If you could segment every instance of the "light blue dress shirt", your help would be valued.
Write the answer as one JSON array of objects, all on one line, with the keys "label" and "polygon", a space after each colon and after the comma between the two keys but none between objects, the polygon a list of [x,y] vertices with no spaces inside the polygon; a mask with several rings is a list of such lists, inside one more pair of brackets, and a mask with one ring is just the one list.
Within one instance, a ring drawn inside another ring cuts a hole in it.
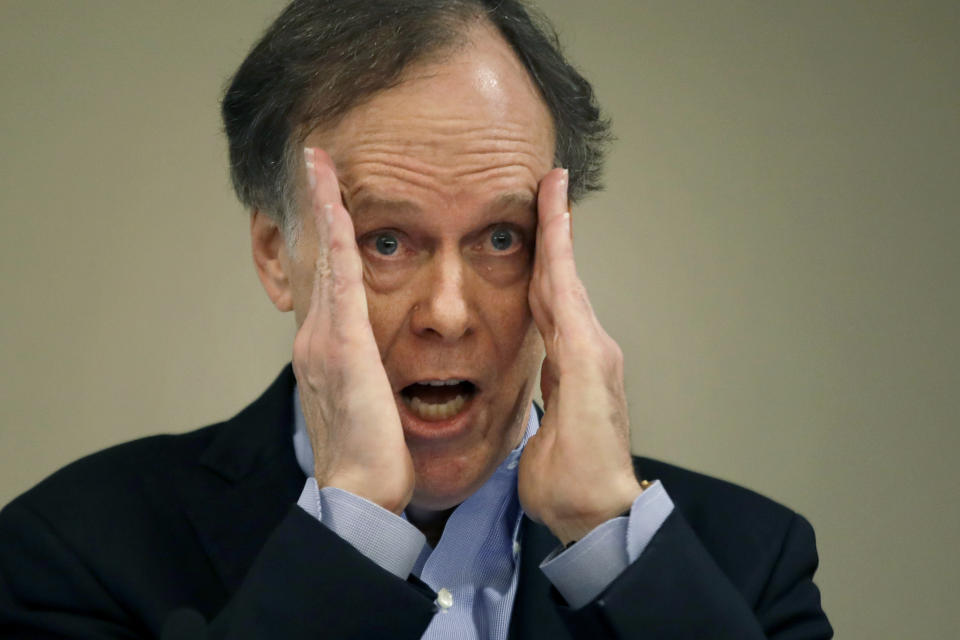
[{"label": "light blue dress shirt", "polygon": [[[293,397],[295,421],[294,446],[298,462],[307,477],[298,505],[385,570],[403,579],[413,573],[438,593],[436,604],[439,614],[434,616],[422,638],[506,640],[516,590],[521,550],[519,531],[523,513],[517,494],[517,467],[525,444],[540,426],[533,407],[521,444],[512,450],[482,487],[452,511],[436,548],[431,548],[422,533],[406,519],[347,491],[331,487],[319,488],[313,476],[313,455],[297,391]],[[670,513],[674,504],[657,480],[634,501],[629,516],[613,518],[597,527],[567,550],[559,546],[539,566],[571,607],[579,608],[597,597],[626,567],[637,559]]]}]

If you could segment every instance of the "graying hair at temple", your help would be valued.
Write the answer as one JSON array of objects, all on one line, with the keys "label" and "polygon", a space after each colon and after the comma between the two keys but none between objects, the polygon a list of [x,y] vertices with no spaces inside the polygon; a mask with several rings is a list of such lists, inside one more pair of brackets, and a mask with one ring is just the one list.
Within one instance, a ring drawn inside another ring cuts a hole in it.
[{"label": "graying hair at temple", "polygon": [[233,77],[222,101],[222,115],[228,140],[232,183],[240,201],[249,209],[258,209],[277,219],[289,241],[296,237],[292,177],[302,161],[300,148],[309,133],[319,127],[332,127],[351,109],[378,92],[397,84],[408,65],[428,61],[463,44],[465,33],[480,20],[486,20],[500,32],[526,67],[552,115],[556,134],[555,165],[569,168],[571,201],[600,188],[605,147],[610,138],[609,121],[602,116],[590,85],[563,56],[555,31],[545,19],[516,0],[295,0],[284,10],[256,44]]}]

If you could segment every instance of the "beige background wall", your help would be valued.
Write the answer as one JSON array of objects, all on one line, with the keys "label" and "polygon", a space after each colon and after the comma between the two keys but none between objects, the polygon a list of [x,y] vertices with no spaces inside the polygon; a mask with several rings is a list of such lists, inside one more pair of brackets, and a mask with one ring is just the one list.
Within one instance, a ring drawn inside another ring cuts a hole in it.
[{"label": "beige background wall", "polygon": [[[770,495],[809,516],[818,531],[824,604],[842,638],[956,638],[960,528],[957,472],[960,294],[960,3],[943,2],[599,2],[542,0],[612,116],[619,138],[608,169],[609,190],[576,211],[577,254],[599,315],[626,352],[635,450],[720,475]],[[292,319],[276,314],[260,290],[248,256],[247,221],[230,193],[216,107],[220,88],[280,4],[276,1],[205,0],[201,2],[1,0],[0,34],[0,503],[4,503],[64,463],[110,444],[158,431],[183,431],[230,415],[261,391],[289,357]]]}]

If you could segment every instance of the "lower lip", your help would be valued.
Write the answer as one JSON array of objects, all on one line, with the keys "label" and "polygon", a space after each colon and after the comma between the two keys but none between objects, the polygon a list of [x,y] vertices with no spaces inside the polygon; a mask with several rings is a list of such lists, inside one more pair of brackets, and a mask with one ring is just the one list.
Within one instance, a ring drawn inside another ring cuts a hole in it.
[{"label": "lower lip", "polygon": [[475,409],[479,392],[475,391],[458,413],[449,418],[441,420],[425,420],[413,412],[402,397],[397,396],[397,404],[404,432],[408,439],[419,440],[443,440],[457,437],[468,431],[472,415]]}]

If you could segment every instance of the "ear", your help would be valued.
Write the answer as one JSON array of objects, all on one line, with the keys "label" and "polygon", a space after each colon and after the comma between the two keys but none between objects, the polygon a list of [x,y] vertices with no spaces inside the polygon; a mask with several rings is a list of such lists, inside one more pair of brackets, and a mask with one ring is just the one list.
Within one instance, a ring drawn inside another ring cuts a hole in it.
[{"label": "ear", "polygon": [[287,312],[293,310],[293,301],[290,277],[291,263],[288,256],[286,242],[278,223],[270,216],[258,210],[254,210],[251,215],[251,242],[253,259],[260,280],[268,296],[279,311]]}]

